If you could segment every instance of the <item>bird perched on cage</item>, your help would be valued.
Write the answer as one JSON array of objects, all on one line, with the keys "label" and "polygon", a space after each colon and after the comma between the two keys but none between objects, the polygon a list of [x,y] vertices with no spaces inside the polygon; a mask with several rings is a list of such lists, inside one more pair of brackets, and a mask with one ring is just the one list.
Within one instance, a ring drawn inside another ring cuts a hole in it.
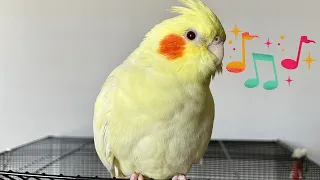
[{"label": "bird perched on cage", "polygon": [[95,148],[99,157],[113,177],[120,178],[128,178],[132,180],[153,179],[185,179],[192,165],[201,161],[210,140],[213,127],[215,106],[209,86],[216,74],[222,72],[222,62],[224,55],[224,44],[226,37],[225,31],[218,17],[204,4],[199,0],[180,0],[186,6],[172,6],[171,11],[179,14],[178,16],[165,20],[155,26],[148,32],[138,48],[133,51],[125,61],[111,72],[103,85],[95,103],[93,122]]}]

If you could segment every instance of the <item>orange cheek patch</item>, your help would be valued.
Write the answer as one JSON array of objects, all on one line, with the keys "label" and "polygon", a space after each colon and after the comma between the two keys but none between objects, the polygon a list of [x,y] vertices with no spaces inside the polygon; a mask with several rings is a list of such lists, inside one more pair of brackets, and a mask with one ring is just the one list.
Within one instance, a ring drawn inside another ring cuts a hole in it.
[{"label": "orange cheek patch", "polygon": [[186,42],[185,41],[183,37],[174,34],[170,34],[161,40],[159,45],[160,45],[158,52],[158,53],[163,55],[167,57],[170,60],[174,60],[182,56],[183,56],[184,51]]}]

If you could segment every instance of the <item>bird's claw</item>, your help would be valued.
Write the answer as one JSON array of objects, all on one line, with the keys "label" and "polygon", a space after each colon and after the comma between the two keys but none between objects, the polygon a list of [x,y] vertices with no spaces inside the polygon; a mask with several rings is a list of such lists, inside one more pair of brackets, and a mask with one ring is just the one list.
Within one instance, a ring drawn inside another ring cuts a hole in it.
[{"label": "bird's claw", "polygon": [[130,180],[143,180],[143,176],[141,174],[137,173],[133,173],[130,178]]},{"label": "bird's claw", "polygon": [[172,180],[187,180],[187,179],[185,175],[177,175],[173,177]]}]

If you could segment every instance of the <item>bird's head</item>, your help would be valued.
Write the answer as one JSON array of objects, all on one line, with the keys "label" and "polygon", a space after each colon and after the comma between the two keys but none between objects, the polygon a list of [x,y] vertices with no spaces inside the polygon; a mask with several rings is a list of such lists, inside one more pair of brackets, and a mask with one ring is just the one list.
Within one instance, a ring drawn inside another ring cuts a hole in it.
[{"label": "bird's head", "polygon": [[153,55],[152,58],[142,58],[145,63],[159,71],[177,76],[180,80],[189,82],[191,81],[206,82],[218,72],[222,72],[222,62],[224,55],[224,44],[226,37],[225,31],[218,17],[204,4],[199,0],[178,0],[183,3],[187,7],[173,6],[171,9],[172,12],[179,13],[179,15],[170,19],[165,20],[158,24],[146,34],[144,41],[140,45],[140,52],[138,53]]}]

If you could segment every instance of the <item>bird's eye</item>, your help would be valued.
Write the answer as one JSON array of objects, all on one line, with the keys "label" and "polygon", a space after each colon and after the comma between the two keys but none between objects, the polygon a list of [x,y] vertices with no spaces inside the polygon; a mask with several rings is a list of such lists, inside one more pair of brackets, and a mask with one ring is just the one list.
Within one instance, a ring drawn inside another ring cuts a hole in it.
[{"label": "bird's eye", "polygon": [[222,38],[219,36],[217,36],[213,39],[212,44],[217,45],[221,43],[222,42]]},{"label": "bird's eye", "polygon": [[191,40],[192,42],[192,40],[196,39],[196,32],[192,31],[188,31],[186,35],[187,39]]}]

